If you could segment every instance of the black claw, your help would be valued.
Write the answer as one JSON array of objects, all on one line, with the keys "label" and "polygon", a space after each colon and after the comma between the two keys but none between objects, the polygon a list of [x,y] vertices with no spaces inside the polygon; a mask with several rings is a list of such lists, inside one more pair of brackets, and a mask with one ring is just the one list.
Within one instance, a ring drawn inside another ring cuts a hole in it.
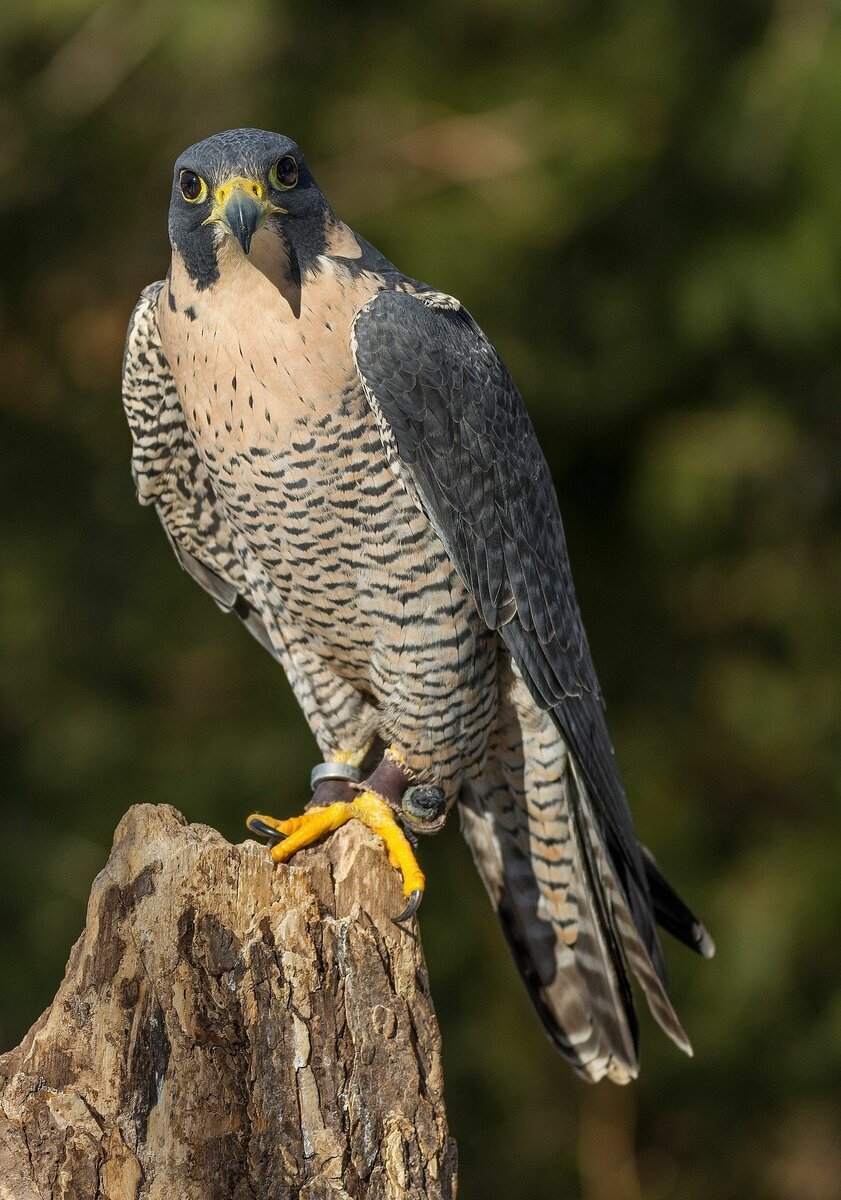
[{"label": "black claw", "polygon": [[402,913],[393,919],[395,923],[401,924],[411,919],[417,912],[420,906],[423,896],[423,890],[417,889],[410,893],[406,907]]},{"label": "black claw", "polygon": [[248,820],[246,824],[249,831],[261,837],[268,838],[270,846],[274,845],[283,840],[283,836],[278,830],[259,819],[255,817]]}]

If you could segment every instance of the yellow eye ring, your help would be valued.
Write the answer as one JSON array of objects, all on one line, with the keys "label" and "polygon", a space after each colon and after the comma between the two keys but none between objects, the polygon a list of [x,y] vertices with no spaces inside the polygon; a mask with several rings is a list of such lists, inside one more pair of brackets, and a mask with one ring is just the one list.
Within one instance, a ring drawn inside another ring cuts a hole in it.
[{"label": "yellow eye ring", "polygon": [[290,190],[296,186],[298,181],[298,165],[295,159],[289,155],[285,155],[275,162],[269,173],[269,181],[272,187],[283,190]]},{"label": "yellow eye ring", "polygon": [[207,183],[194,172],[184,168],[180,173],[179,179],[180,189],[183,197],[188,203],[196,204],[205,200],[208,193]]}]

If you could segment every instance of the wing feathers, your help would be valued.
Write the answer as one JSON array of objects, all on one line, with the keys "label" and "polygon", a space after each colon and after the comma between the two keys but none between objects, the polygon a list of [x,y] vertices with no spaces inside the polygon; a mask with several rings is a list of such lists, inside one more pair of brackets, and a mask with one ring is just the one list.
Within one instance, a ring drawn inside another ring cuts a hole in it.
[{"label": "wing feathers", "polygon": [[217,499],[209,477],[190,436],[173,379],[160,344],[155,310],[162,283],[156,283],[145,289],[130,319],[123,365],[123,400],[133,441],[132,470],[141,503],[154,505],[181,566],[209,593],[223,610],[235,612],[253,635],[275,658],[280,656],[253,601],[232,532]]},{"label": "wing feathers", "polygon": [[663,876],[652,854],[645,846],[641,846],[642,855],[655,915],[659,924],[687,947],[706,958],[712,958],[715,952],[715,944],[708,932]]},{"label": "wing feathers", "polygon": [[[398,474],[420,502],[488,626],[500,632],[535,704],[548,711],[574,762],[577,798],[569,802],[576,832],[579,907],[589,912],[579,936],[599,947],[604,978],[610,977],[614,1009],[624,1011],[624,1026],[631,1027],[623,954],[627,956],[661,1022],[682,1045],[686,1041],[665,994],[665,967],[653,915],[697,949],[706,945],[694,919],[651,864],[642,858],[605,723],[599,686],[577,605],[561,519],[550,473],[521,399],[498,355],[468,313],[450,298],[385,291],[377,295],[356,314],[352,341],[358,372],[382,432],[384,447]],[[522,927],[523,906],[503,877],[499,903],[510,940],[522,947],[531,937]],[[487,829],[473,821],[474,840],[488,839]],[[506,873],[511,865],[503,856],[502,869]]]}]

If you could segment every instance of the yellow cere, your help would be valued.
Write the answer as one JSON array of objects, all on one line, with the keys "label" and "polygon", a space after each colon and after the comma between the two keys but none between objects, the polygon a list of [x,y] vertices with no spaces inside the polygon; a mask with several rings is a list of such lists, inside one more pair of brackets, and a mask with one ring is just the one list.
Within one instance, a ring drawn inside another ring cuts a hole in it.
[{"label": "yellow cere", "polygon": [[241,176],[235,176],[223,183],[216,189],[214,198],[217,206],[223,208],[234,192],[238,190],[243,191],[257,200],[262,200],[264,196],[264,188],[258,180]]},{"label": "yellow cere", "polygon": [[285,214],[288,210],[272,202],[267,195],[265,189],[259,180],[242,176],[234,176],[218,186],[214,193],[214,205],[210,214],[202,224],[206,225],[224,221],[224,211],[227,204],[235,193],[242,192],[249,196],[261,204],[266,214],[278,213]]}]

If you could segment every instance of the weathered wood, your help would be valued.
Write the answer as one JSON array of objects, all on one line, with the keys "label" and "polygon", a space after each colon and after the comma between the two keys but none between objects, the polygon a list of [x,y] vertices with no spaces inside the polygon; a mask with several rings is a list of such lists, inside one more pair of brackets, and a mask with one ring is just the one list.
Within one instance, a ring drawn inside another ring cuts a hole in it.
[{"label": "weathered wood", "polygon": [[0,1058],[0,1197],[4,1200],[154,1200],[395,1199],[445,1200],[455,1195],[455,1146],[448,1134],[443,1100],[440,1041],[416,928],[403,931],[390,920],[401,907],[400,884],[370,832],[353,822],[318,847],[300,854],[289,868],[275,868],[255,842],[232,845],[206,826],[189,824],[171,807],[144,805],[130,809],[118,827],[111,856],[92,888],[85,931],[75,945],[57,998],[16,1049]]}]

